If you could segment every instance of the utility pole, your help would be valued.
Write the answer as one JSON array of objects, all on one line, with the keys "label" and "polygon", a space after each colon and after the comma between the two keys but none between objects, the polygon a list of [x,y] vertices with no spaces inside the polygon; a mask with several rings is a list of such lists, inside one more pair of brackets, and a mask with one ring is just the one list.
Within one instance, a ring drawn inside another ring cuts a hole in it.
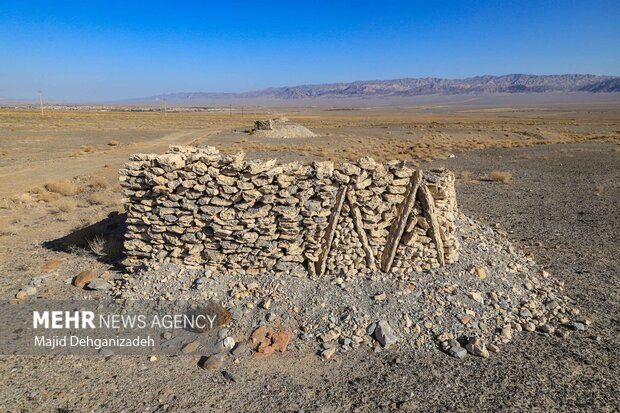
[{"label": "utility pole", "polygon": [[44,115],[43,103],[42,92],[41,90],[38,90],[40,105],[41,117],[45,116]]},{"label": "utility pole", "polygon": [[232,117],[232,106],[233,105],[229,104],[229,117]]}]

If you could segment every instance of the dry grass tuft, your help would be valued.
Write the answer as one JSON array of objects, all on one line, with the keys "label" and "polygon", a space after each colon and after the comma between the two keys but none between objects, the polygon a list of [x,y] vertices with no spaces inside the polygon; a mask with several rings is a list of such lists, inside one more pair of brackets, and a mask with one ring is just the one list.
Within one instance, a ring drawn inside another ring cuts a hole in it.
[{"label": "dry grass tuft", "polygon": [[116,140],[113,140],[109,141],[107,145],[110,146],[117,146],[121,143],[120,142]]},{"label": "dry grass tuft", "polygon": [[87,241],[89,249],[96,255],[99,256],[105,256],[106,254],[106,240],[101,236],[98,235],[93,238]]},{"label": "dry grass tuft", "polygon": [[92,194],[87,198],[87,202],[92,205],[105,205],[109,203],[110,201],[110,195],[105,193],[97,192],[99,193],[94,193]]},{"label": "dry grass tuft", "polygon": [[44,185],[45,189],[51,192],[66,196],[73,196],[83,191],[83,188],[80,186],[67,180],[63,181],[51,182]]},{"label": "dry grass tuft", "polygon": [[48,192],[47,191],[42,193],[38,196],[38,200],[45,202],[53,202],[59,199],[62,196],[56,193]]},{"label": "dry grass tuft", "polygon": [[110,185],[107,179],[103,177],[93,177],[90,182],[90,186],[94,188],[105,189],[107,189]]},{"label": "dry grass tuft", "polygon": [[76,204],[74,201],[67,199],[61,199],[55,202],[54,201],[54,206],[56,206],[60,212],[68,213],[76,209]]},{"label": "dry grass tuft", "polygon": [[512,173],[511,173],[507,171],[492,171],[489,175],[489,180],[496,182],[501,182],[506,183],[512,180]]},{"label": "dry grass tuft", "polygon": [[472,172],[467,170],[463,171],[461,171],[456,174],[456,178],[464,182],[468,182],[472,180],[473,176]]},{"label": "dry grass tuft", "polygon": [[88,146],[83,146],[80,148],[82,152],[87,153],[93,153],[95,152],[95,148],[93,146],[87,145]]},{"label": "dry grass tuft", "polygon": [[34,200],[32,196],[33,195],[31,195],[27,193],[21,193],[23,194],[12,195],[10,199],[13,203],[20,204],[31,202]]}]

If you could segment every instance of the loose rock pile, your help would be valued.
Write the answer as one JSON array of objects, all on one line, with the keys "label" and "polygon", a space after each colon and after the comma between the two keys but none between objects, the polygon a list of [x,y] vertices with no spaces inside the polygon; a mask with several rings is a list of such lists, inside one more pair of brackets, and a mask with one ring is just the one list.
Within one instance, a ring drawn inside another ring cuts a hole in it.
[{"label": "loose rock pile", "polygon": [[452,263],[458,259],[459,249],[454,222],[457,209],[454,188],[454,176],[451,172],[436,170],[424,173],[413,170],[400,161],[378,163],[370,158],[362,158],[356,163],[315,162],[311,165],[292,163],[278,165],[276,160],[245,161],[242,153],[224,157],[213,147],[203,148],[172,146],[165,155],[133,155],[120,172],[128,218],[125,248],[127,258],[124,264],[131,270],[142,264],[152,262],[172,262],[195,268],[206,268],[217,272],[232,271],[251,275],[260,274],[271,268],[297,276],[320,276],[326,272],[351,277],[361,272],[379,269],[383,271],[422,271]]}]

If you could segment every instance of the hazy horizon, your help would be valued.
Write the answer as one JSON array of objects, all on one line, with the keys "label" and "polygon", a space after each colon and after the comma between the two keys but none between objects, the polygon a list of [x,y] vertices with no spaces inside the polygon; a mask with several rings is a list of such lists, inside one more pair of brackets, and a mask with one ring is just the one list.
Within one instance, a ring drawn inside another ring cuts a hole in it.
[{"label": "hazy horizon", "polygon": [[537,2],[501,3],[482,1],[469,4],[453,1],[436,4],[400,2],[381,7],[372,2],[345,3],[319,2],[304,4],[273,2],[268,5],[242,2],[234,5],[189,3],[181,9],[168,2],[84,4],[76,2],[51,3],[27,1],[4,5],[0,20],[0,55],[5,63],[0,67],[0,99],[35,100],[40,89],[48,101],[103,102],[183,92],[236,93],[275,87],[373,80],[432,77],[458,79],[488,74],[501,75],[516,73],[547,75],[573,73],[616,76],[620,74],[620,5],[616,2]]}]

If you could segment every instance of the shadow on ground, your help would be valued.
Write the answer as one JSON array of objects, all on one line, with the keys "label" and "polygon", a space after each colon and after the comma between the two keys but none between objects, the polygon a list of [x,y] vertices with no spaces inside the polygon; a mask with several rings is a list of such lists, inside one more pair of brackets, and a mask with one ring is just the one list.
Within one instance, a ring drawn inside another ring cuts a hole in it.
[{"label": "shadow on ground", "polygon": [[60,238],[44,242],[43,246],[48,249],[59,252],[64,252],[93,255],[101,262],[112,266],[117,270],[122,270],[123,248],[123,241],[127,226],[126,221],[127,215],[114,211],[108,215],[108,217],[91,225],[73,230],[72,232]]}]

